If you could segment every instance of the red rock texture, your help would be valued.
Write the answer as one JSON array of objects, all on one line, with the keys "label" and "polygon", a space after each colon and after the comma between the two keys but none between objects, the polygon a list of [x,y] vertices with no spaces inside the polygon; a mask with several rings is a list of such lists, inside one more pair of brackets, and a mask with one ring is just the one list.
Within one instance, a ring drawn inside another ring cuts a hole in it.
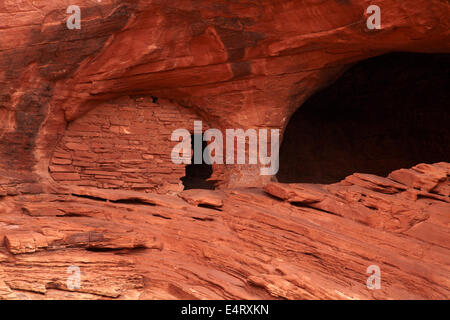
[{"label": "red rock texture", "polygon": [[[180,181],[186,168],[168,161],[173,142],[168,139],[174,128],[192,129],[192,120],[202,120],[205,128],[277,128],[283,131],[293,113],[312,94],[336,80],[352,63],[393,51],[449,53],[449,2],[440,0],[376,1],[382,12],[381,30],[366,29],[368,0],[340,1],[282,1],[132,0],[76,1],[82,10],[82,29],[67,30],[67,1],[0,1],[0,240],[0,297],[8,299],[92,299],[107,298],[130,299],[241,298],[334,299],[449,298],[449,163],[423,164],[393,172],[386,178],[357,173],[334,185],[268,183],[271,178],[260,176],[258,166],[214,165],[212,178],[222,190],[183,190]],[[383,273],[380,291],[366,288],[367,266],[378,265]],[[81,288],[70,291],[66,282],[70,265],[81,269]]]},{"label": "red rock texture", "polygon": [[[449,217],[450,163],[439,163],[395,171],[387,178],[364,174],[354,174],[340,183],[331,185],[291,184],[271,183],[262,189],[246,189],[221,191],[201,190],[188,190],[175,197],[124,190],[111,190],[83,187],[72,187],[55,194],[24,195],[4,198],[0,203],[0,237],[4,238],[4,247],[0,249],[0,297],[8,299],[101,299],[106,298],[131,299],[448,299],[450,295]],[[380,266],[381,273],[381,289],[368,290],[366,269],[372,265]],[[81,269],[81,289],[71,290],[67,287],[67,269],[72,265]]]},{"label": "red rock texture", "polygon": [[[207,126],[218,128],[284,128],[293,112],[314,92],[333,81],[352,63],[391,51],[449,52],[448,31],[449,1],[433,0],[416,0],[412,2],[381,0],[376,3],[382,10],[381,30],[368,30],[366,26],[368,0],[342,1],[234,1],[199,1],[185,0],[137,1],[107,0],[97,3],[86,0],[77,2],[82,10],[82,26],[80,30],[67,30],[66,1],[62,1],[4,2],[0,6],[2,21],[0,51],[0,138],[0,170],[13,181],[24,183],[40,182],[40,186],[53,183],[48,171],[55,147],[64,135],[67,125],[101,104],[114,104],[115,98],[139,94],[169,99],[192,110],[201,116]],[[260,170],[254,166],[230,166],[216,166],[213,179],[226,186],[262,186],[269,179],[256,173]],[[62,175],[72,181],[77,175]]]}]

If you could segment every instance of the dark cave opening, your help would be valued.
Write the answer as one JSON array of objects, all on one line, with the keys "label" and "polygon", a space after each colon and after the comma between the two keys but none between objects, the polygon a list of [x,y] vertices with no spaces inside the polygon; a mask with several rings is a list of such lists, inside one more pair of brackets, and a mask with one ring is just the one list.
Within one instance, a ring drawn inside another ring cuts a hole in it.
[{"label": "dark cave opening", "polygon": [[[207,189],[214,190],[214,183],[206,180],[211,177],[212,173],[213,173],[212,166],[205,163],[199,164],[194,164],[194,157],[192,155],[191,164],[186,166],[186,173],[185,177],[181,178],[184,186],[184,190],[195,189]],[[202,153],[207,146],[207,142],[203,141],[203,135],[198,138],[202,140]],[[194,141],[195,135],[191,136],[192,145],[192,149],[194,149]]]},{"label": "dark cave opening", "polygon": [[336,82],[312,96],[297,110],[288,123],[280,150],[280,167],[277,177],[280,182],[329,183],[337,182],[356,172],[369,173],[384,176],[399,168],[408,168],[421,163],[450,162],[449,142],[450,138],[449,88],[450,54],[391,53],[363,61],[350,68]]}]

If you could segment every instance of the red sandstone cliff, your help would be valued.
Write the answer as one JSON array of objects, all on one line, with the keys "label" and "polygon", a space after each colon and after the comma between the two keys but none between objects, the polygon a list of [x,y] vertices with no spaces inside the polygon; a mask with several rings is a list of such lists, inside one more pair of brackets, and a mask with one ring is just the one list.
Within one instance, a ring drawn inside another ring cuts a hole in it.
[{"label": "red sandstone cliff", "polygon": [[[420,165],[412,169],[395,171],[387,178],[364,174],[356,174],[335,185],[285,184],[271,183],[264,189],[246,189],[221,191],[197,190],[184,191],[179,197],[137,192],[80,187],[61,190],[57,193],[7,197],[1,201],[0,236],[6,241],[0,251],[0,297],[8,299],[90,299],[107,298],[130,299],[446,299],[450,295],[448,231],[449,221],[449,163],[440,163],[433,165]],[[367,288],[367,268],[374,265],[381,269],[381,289],[372,291]],[[80,289],[70,291],[67,284],[69,266],[80,269]]]},{"label": "red sandstone cliff", "polygon": [[[290,116],[311,94],[338,77],[349,64],[391,51],[449,52],[448,25],[449,1],[431,0],[400,1],[382,0],[377,2],[382,11],[381,30],[368,30],[366,24],[368,0],[348,1],[195,1],[189,0],[167,1],[108,1],[97,2],[78,1],[82,10],[81,30],[69,30],[65,24],[67,17],[65,1],[1,1],[2,26],[0,36],[0,117],[1,121],[0,170],[6,181],[51,184],[48,168],[55,149],[64,136],[68,122],[73,122],[87,112],[101,105],[118,106],[116,98],[137,95],[158,96],[163,106],[175,104],[190,108],[190,112],[203,118],[206,126],[218,128],[247,128],[270,127],[284,129]],[[229,186],[260,185],[264,184],[254,167],[215,167],[214,178]]]},{"label": "red sandstone cliff", "polygon": [[[77,1],[82,10],[82,29],[73,31],[66,28],[66,1],[18,1],[0,0],[0,240],[0,297],[5,298],[273,298],[301,299],[306,298],[449,298],[449,168],[446,162],[393,172],[387,179],[358,173],[334,185],[270,184],[258,174],[258,166],[214,166],[213,178],[223,191],[180,191],[185,168],[170,163],[170,132],[179,127],[191,128],[193,119],[203,119],[206,128],[285,128],[291,115],[313,93],[337,79],[352,63],[393,51],[449,53],[449,2],[444,0],[376,1],[382,10],[381,30],[367,30],[365,11],[372,1],[245,1],[143,1]],[[367,266],[379,265],[382,272],[382,289],[373,291],[366,288]],[[78,266],[83,274],[81,290],[67,291],[67,266]]]}]

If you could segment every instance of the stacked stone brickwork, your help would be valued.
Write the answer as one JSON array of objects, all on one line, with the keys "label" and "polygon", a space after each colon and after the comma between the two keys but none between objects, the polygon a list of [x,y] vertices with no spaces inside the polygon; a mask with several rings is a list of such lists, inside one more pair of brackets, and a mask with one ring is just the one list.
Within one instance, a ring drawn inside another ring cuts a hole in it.
[{"label": "stacked stone brickwork", "polygon": [[192,132],[194,120],[198,120],[194,113],[167,101],[153,102],[152,97],[127,97],[105,103],[92,110],[80,118],[70,123],[64,135],[60,140],[54,152],[49,168],[52,178],[60,183],[103,188],[138,190],[162,193],[182,191],[183,187],[180,179],[185,175],[185,165],[174,164],[171,159],[172,148],[178,143],[171,141],[172,132],[179,128],[184,128]]}]

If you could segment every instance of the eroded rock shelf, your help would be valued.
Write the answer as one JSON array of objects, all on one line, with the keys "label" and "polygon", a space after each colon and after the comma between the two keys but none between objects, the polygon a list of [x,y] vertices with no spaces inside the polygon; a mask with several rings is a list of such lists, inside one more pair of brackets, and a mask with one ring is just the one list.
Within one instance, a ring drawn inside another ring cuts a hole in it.
[{"label": "eroded rock shelf", "polygon": [[[376,1],[382,12],[381,29],[369,30],[366,26],[368,0],[337,1],[209,0],[77,0],[82,15],[81,29],[69,30],[66,25],[68,3],[64,0],[0,0],[0,299],[448,299],[450,295],[449,214],[450,160],[438,158],[448,152],[448,145],[432,140],[438,159],[418,161],[392,170],[372,159],[379,170],[394,171],[385,177],[353,170],[329,184],[305,183],[278,183],[273,176],[261,176],[259,165],[212,165],[210,181],[217,190],[182,190],[186,166],[171,162],[171,133],[178,128],[192,129],[193,120],[201,120],[205,128],[274,129],[284,133],[293,114],[312,96],[333,83],[358,62],[393,52],[450,54],[448,0]],[[381,289],[369,290],[367,268],[376,265],[381,269]],[[431,77],[446,87],[445,68]],[[69,286],[67,280],[79,269],[79,287]],[[316,152],[304,158],[314,164],[322,154]],[[290,168],[298,163],[292,160],[283,175],[295,178]],[[357,132],[349,135],[348,141],[365,141]],[[310,175],[314,178],[323,173],[319,164]],[[323,161],[329,169],[340,168],[338,163]],[[435,100],[439,114],[441,101],[448,101],[444,95]],[[413,134],[404,149],[415,148]],[[424,145],[435,135],[438,130],[420,140]],[[442,123],[447,124],[448,113],[442,112]],[[353,90],[353,79],[343,86]],[[334,158],[339,154],[321,150]]]},{"label": "eroded rock shelf", "polygon": [[[324,185],[271,183],[262,189],[241,189],[220,191],[202,190],[189,190],[179,196],[146,195],[138,192],[83,188],[58,194],[21,195],[1,198],[0,236],[4,241],[0,254],[1,298],[60,299],[370,299],[427,299],[448,298],[450,293],[448,232],[450,199],[450,163],[439,163],[434,165],[421,164],[411,169],[398,170],[386,178],[357,173],[336,184]],[[365,270],[372,264],[381,267],[381,290],[369,290],[366,285],[368,275]],[[66,283],[70,265],[81,269],[81,286],[79,290],[68,290]]]}]

